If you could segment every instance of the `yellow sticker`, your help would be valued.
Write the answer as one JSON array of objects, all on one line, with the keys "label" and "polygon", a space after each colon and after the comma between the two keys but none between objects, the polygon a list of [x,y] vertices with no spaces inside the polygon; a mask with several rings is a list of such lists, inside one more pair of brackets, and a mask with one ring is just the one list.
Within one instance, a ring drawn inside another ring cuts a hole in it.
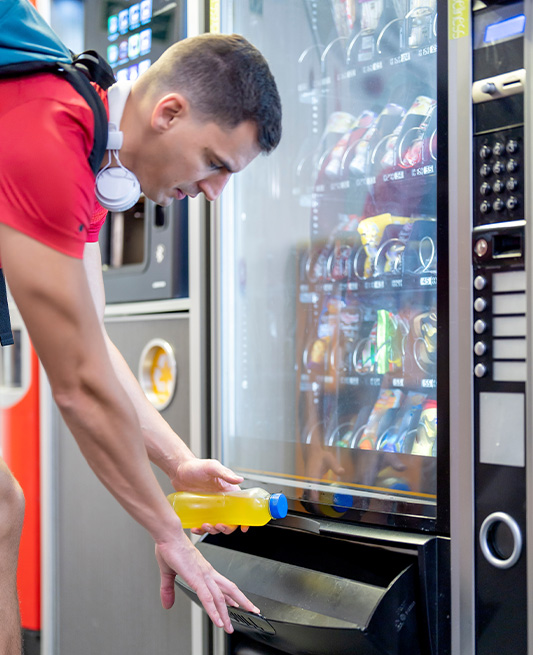
[{"label": "yellow sticker", "polygon": [[451,0],[448,4],[448,27],[449,40],[458,39],[470,35],[470,15],[471,13],[470,0]]},{"label": "yellow sticker", "polygon": [[154,407],[159,410],[165,409],[171,402],[176,389],[178,373],[175,356],[172,346],[163,339],[152,339],[144,348],[140,356],[138,379],[145,394]]},{"label": "yellow sticker", "polygon": [[209,31],[212,33],[220,33],[220,0],[210,0],[209,7]]},{"label": "yellow sticker", "polygon": [[174,383],[174,377],[167,353],[162,348],[158,347],[154,353],[150,375],[152,386],[152,391],[158,398],[161,403],[166,403],[169,399],[173,391]]}]

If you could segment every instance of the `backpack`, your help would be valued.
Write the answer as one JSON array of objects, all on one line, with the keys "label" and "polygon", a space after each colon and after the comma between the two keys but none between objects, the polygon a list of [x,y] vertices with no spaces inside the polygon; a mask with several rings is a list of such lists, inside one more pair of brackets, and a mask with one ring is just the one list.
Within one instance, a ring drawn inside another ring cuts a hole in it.
[{"label": "backpack", "polygon": [[[28,0],[0,0],[0,77],[18,77],[44,72],[50,72],[66,79],[85,100],[93,112],[95,125],[93,146],[88,161],[92,171],[96,175],[106,150],[108,131],[108,121],[106,109],[98,94],[91,84],[91,80],[105,90],[115,82],[112,70],[107,62],[94,51],[90,50],[75,56],[61,41]],[[0,268],[0,345],[5,346],[13,344],[13,338],[10,324],[5,281]]]}]

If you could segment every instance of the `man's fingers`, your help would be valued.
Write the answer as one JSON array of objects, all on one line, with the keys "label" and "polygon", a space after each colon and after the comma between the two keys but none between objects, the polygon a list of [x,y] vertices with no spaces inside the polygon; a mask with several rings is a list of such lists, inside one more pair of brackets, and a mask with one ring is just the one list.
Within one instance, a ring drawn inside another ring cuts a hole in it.
[{"label": "man's fingers", "polygon": [[218,584],[224,595],[232,599],[242,608],[253,613],[259,613],[260,611],[245,595],[237,586],[237,585],[226,578],[220,575],[221,579]]},{"label": "man's fingers", "polygon": [[214,527],[217,532],[228,535],[234,532],[238,527],[237,525],[216,524]]},{"label": "man's fingers", "polygon": [[[220,533],[228,535],[232,534],[239,526],[235,525],[216,524],[215,526],[208,524],[204,524],[199,528],[192,528],[190,532],[196,535],[201,536],[207,533],[214,535]],[[250,526],[240,526],[242,532],[247,532],[249,527]]]},{"label": "man's fingers", "polygon": [[223,627],[228,634],[232,633],[233,629],[231,625],[224,596],[215,582],[211,579],[207,579],[205,584],[202,588],[197,590],[198,596],[204,608],[215,625],[219,627]]},{"label": "man's fingers", "polygon": [[161,580],[160,593],[162,605],[164,609],[169,609],[173,606],[175,598],[175,585],[174,587],[175,573],[167,573],[161,572]]},{"label": "man's fingers", "polygon": [[226,605],[230,606],[231,607],[239,607],[239,604],[233,599],[229,596],[227,595],[223,596],[225,597]]},{"label": "man's fingers", "polygon": [[236,485],[240,484],[244,479],[243,477],[236,474],[230,469],[221,464],[218,460],[209,460],[208,471],[211,476],[214,477],[220,478],[224,481],[231,484]]},{"label": "man's fingers", "polygon": [[205,530],[204,530],[200,528],[192,528],[191,531],[191,533],[196,535],[198,536],[202,536],[204,533],[205,535]]},{"label": "man's fingers", "polygon": [[[258,613],[259,609],[240,591],[236,584],[232,582],[216,571],[187,540],[187,547],[182,553],[180,559],[182,566],[176,564],[170,565],[170,560],[165,554],[166,547],[156,546],[156,557],[160,567],[161,577],[161,585],[160,589],[162,606],[167,609],[173,605],[175,598],[175,591],[174,582],[177,571],[196,593],[202,605],[210,618],[216,626],[223,628],[230,635],[233,631],[227,606],[234,607],[239,606],[248,611]],[[184,555],[189,553],[189,559]]]}]

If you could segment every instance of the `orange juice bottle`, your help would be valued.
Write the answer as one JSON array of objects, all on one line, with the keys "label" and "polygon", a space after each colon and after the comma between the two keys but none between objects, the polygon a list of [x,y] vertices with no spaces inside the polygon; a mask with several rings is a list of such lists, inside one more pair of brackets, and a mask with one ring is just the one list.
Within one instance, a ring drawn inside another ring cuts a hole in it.
[{"label": "orange juice bottle", "polygon": [[169,495],[168,499],[181,520],[183,528],[200,528],[203,523],[233,525],[258,526],[265,525],[273,518],[277,519],[286,517],[288,506],[286,497],[281,493],[272,494],[260,488],[252,488],[244,490],[207,494],[199,494],[187,492],[176,492]]}]

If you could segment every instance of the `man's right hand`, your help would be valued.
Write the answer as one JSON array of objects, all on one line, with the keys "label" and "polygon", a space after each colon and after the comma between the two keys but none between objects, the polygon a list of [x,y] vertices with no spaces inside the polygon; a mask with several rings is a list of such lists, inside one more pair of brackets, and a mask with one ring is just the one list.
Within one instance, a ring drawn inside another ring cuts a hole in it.
[{"label": "man's right hand", "polygon": [[194,590],[207,613],[215,625],[222,628],[230,635],[233,631],[227,606],[239,607],[250,612],[256,613],[260,611],[239,589],[235,584],[216,571],[182,532],[170,542],[156,544],[155,553],[160,569],[161,579],[161,601],[164,608],[169,609],[174,604],[175,594],[175,575],[180,575],[187,584]]}]

